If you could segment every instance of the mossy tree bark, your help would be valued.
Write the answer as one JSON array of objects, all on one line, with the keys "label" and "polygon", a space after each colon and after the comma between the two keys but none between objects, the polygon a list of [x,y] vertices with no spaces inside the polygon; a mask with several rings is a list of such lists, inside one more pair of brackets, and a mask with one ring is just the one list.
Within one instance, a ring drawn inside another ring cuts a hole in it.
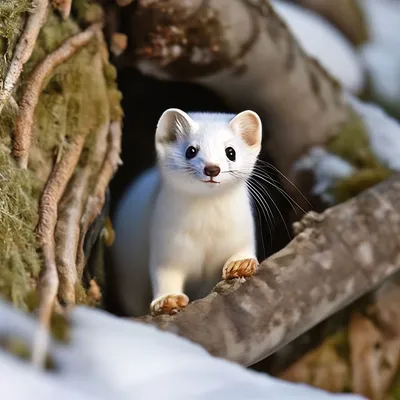
[{"label": "mossy tree bark", "polygon": [[[71,2],[60,2],[7,0],[0,4],[0,97],[3,104],[0,113],[0,158],[1,162],[0,199],[0,264],[0,295],[12,301],[16,306],[26,310],[37,306],[36,292],[40,289],[41,310],[47,304],[47,311],[51,308],[58,293],[56,304],[60,305],[80,303],[98,304],[99,296],[92,296],[89,283],[83,275],[83,268],[89,254],[83,250],[87,235],[92,235],[96,219],[102,211],[106,188],[119,162],[121,111],[119,93],[116,87],[116,71],[108,60],[108,54],[102,34],[103,12],[99,5],[82,0]],[[91,283],[102,285],[100,270]]]}]

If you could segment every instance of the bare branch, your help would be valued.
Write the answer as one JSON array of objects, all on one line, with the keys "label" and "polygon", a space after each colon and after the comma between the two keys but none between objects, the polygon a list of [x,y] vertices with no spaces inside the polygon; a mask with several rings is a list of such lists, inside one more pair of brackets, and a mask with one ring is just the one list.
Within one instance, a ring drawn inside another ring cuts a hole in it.
[{"label": "bare branch", "polygon": [[75,286],[78,281],[75,262],[79,239],[79,225],[84,204],[85,197],[84,197],[88,179],[91,171],[89,167],[84,167],[73,179],[68,188],[69,189],[62,201],[59,208],[60,210],[55,235],[55,239],[57,244],[56,253],[56,261],[59,278],[59,284],[58,295],[61,301],[67,304],[75,304]]},{"label": "bare branch", "polygon": [[38,34],[46,19],[48,7],[48,0],[33,0],[34,10],[27,20],[24,30],[16,46],[13,57],[6,75],[2,88],[0,88],[0,114],[21,74],[24,65],[29,59],[32,53]]},{"label": "bare branch", "polygon": [[20,102],[20,112],[16,122],[13,140],[13,155],[21,168],[26,169],[28,164],[29,152],[32,140],[32,127],[34,120],[34,113],[44,81],[53,71],[56,67],[67,60],[90,41],[96,34],[100,30],[102,25],[99,23],[95,23],[85,30],[68,39],[56,50],[47,56],[35,69],[27,83],[26,89]]},{"label": "bare branch", "polygon": [[399,249],[400,225],[400,174],[388,180],[347,202],[328,209],[322,215],[310,214],[302,221],[302,229],[289,245],[262,263],[254,276],[246,281],[220,282],[208,297],[189,304],[186,309],[173,316],[144,317],[140,319],[181,335],[201,345],[213,354],[248,366],[268,356],[329,316],[371,290],[400,269]]},{"label": "bare branch", "polygon": [[109,146],[104,162],[98,176],[95,191],[87,200],[86,209],[83,215],[81,223],[81,232],[76,265],[77,265],[78,277],[82,276],[85,259],[83,251],[83,245],[86,234],[90,226],[94,221],[97,215],[101,212],[105,199],[105,193],[109,183],[121,161],[120,157],[121,147],[121,126],[119,121],[114,121],[110,123]]},{"label": "bare branch", "polygon": [[37,365],[42,365],[44,358],[47,345],[46,335],[49,325],[50,318],[55,300],[58,292],[59,281],[56,263],[54,234],[57,221],[58,207],[59,202],[78,162],[86,139],[86,135],[81,135],[76,137],[70,145],[68,150],[63,156],[60,161],[54,168],[47,182],[40,201],[39,210],[39,220],[36,228],[38,239],[38,244],[42,251],[44,264],[39,283],[40,302],[38,311],[40,324],[40,329],[36,338],[33,350],[33,362]]},{"label": "bare branch", "polygon": [[[93,159],[90,164],[83,166],[81,170],[73,178],[68,191],[64,196],[61,202],[55,236],[57,245],[56,259],[57,261],[57,268],[60,280],[58,294],[60,301],[66,304],[75,304],[75,286],[78,281],[76,262],[80,236],[80,223],[84,210],[88,182],[93,172],[91,166],[101,164],[107,149],[107,138],[110,124],[108,115],[104,124],[101,125],[96,135],[97,141],[93,153]],[[97,64],[101,67],[101,61]],[[102,57],[100,52],[99,57]]]}]

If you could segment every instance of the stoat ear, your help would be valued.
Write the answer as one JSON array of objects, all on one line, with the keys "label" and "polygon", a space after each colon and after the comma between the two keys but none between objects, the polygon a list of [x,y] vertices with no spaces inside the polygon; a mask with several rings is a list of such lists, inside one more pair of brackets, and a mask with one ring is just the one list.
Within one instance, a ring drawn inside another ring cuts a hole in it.
[{"label": "stoat ear", "polygon": [[231,120],[229,124],[234,133],[241,136],[248,146],[261,146],[262,132],[262,125],[261,120],[257,113],[250,110],[246,110],[238,114]]},{"label": "stoat ear", "polygon": [[170,108],[165,111],[160,118],[157,125],[156,132],[156,142],[161,144],[165,144],[173,142],[179,137],[182,137],[190,133],[194,125],[194,121],[190,118],[188,114],[181,110],[176,108]]}]

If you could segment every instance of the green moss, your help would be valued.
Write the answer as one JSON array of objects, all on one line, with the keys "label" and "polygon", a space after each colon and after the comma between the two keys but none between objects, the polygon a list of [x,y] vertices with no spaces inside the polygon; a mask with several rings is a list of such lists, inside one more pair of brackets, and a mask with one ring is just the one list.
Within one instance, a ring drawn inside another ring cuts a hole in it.
[{"label": "green moss", "polygon": [[120,91],[118,90],[116,82],[117,76],[117,71],[115,67],[110,64],[106,64],[103,68],[103,72],[106,80],[108,91],[108,96],[110,104],[110,112],[111,120],[120,120],[123,115],[123,111],[121,105],[122,95]]},{"label": "green moss", "polygon": [[[30,362],[31,358],[31,350],[28,344],[23,340],[17,337],[2,337],[0,340],[0,347],[2,349],[23,361]],[[45,359],[44,368],[47,370],[55,370],[55,363],[51,356],[47,354]]]},{"label": "green moss", "polygon": [[88,297],[82,285],[78,284],[75,286],[76,304],[87,304],[88,300],[87,297]]},{"label": "green moss", "polygon": [[69,342],[70,338],[70,323],[66,318],[66,317],[62,315],[57,313],[53,313],[51,317],[50,325],[50,329],[53,337],[57,340],[61,342],[65,343]]},{"label": "green moss", "polygon": [[366,18],[365,13],[363,8],[357,0],[353,0],[349,2],[349,7],[353,8],[355,14],[358,18],[359,23],[358,25],[359,29],[357,33],[357,37],[353,37],[353,43],[358,47],[362,45],[367,42],[370,38],[370,34],[369,29],[368,22]]},{"label": "green moss", "polygon": [[96,22],[101,21],[104,15],[103,10],[99,4],[95,3],[90,3],[86,0],[75,0],[72,4],[71,12],[76,19],[80,24],[85,25]]},{"label": "green moss", "polygon": [[387,178],[392,174],[391,170],[382,165],[373,152],[362,120],[353,110],[350,110],[351,115],[347,123],[340,132],[340,133],[331,139],[326,146],[327,150],[339,156],[351,164],[357,170],[353,175],[345,179],[338,181],[331,191],[336,201],[341,202],[345,201]]},{"label": "green moss", "polygon": [[[19,171],[10,155],[11,138],[18,111],[11,101],[7,103],[0,116],[0,295],[10,300],[19,308],[32,311],[37,303],[35,292],[36,282],[41,266],[41,260],[38,255],[35,231],[39,201],[49,169],[54,162],[69,146],[74,136],[87,135],[84,151],[80,161],[81,166],[89,161],[94,147],[95,137],[106,121],[110,112],[112,119],[120,119],[122,112],[120,106],[120,96],[115,83],[116,71],[110,66],[103,66],[97,40],[93,39],[90,43],[76,53],[66,62],[56,68],[44,84],[35,113],[35,120],[33,128],[33,139],[28,171]],[[25,64],[17,89],[15,98],[18,102],[26,89],[28,80],[33,70],[45,56],[56,49],[67,39],[82,29],[77,22],[71,18],[64,21],[51,9],[46,22],[40,33],[30,60]],[[0,3],[0,17],[5,16],[6,5],[19,3],[19,8],[9,8],[16,15],[29,7],[30,1],[7,0]],[[84,289],[80,284],[77,290],[78,303],[88,304],[88,299]],[[60,321],[55,321],[55,334],[61,338],[65,332],[64,328],[60,328]],[[73,1],[75,13],[77,6],[85,8],[86,0]],[[4,48],[4,39],[0,44],[0,50]],[[100,168],[101,160],[93,168]],[[93,186],[94,182],[89,184],[89,191]],[[2,19],[0,27],[5,26]],[[4,35],[0,29],[0,36]]]},{"label": "green moss", "polygon": [[337,202],[343,202],[355,196],[365,190],[377,184],[390,177],[392,173],[389,169],[382,167],[378,167],[374,169],[370,168],[365,168],[358,171],[349,177],[338,182],[335,186],[332,191],[335,198]]},{"label": "green moss", "polygon": [[[89,132],[86,147],[90,149],[98,129],[105,122],[108,112],[108,95],[98,53],[98,42],[94,40],[79,51],[66,62],[57,67],[45,85],[40,97],[40,101],[35,110],[35,122],[33,130],[36,140],[35,144],[44,157],[61,156],[63,151],[68,148],[68,144],[74,136],[84,135]],[[26,81],[31,71],[45,55],[53,51],[58,47],[69,37],[77,33],[80,29],[77,23],[70,19],[62,21],[55,13],[51,13],[39,36],[35,50],[28,63],[22,79]],[[30,163],[30,168],[37,171],[41,166]],[[25,85],[21,85],[20,92],[25,89]]]},{"label": "green moss", "polygon": [[384,400],[400,400],[400,368],[399,368],[396,374],[390,389],[389,389],[388,393],[385,397]]},{"label": "green moss", "polygon": [[24,18],[27,11],[30,11],[32,7],[31,0],[1,0],[0,3],[0,82],[3,80],[9,63],[11,59],[13,50],[22,30],[24,22]]},{"label": "green moss", "polygon": [[[41,183],[31,172],[18,169],[10,155],[8,147],[0,143],[0,241],[1,245],[0,258],[0,294],[22,309],[26,309],[25,299],[38,275],[41,263],[36,250],[35,226],[37,222],[38,199],[41,187]],[[4,118],[3,115],[0,119],[0,127]]]},{"label": "green moss", "polygon": [[379,167],[380,163],[376,158],[370,147],[369,140],[362,119],[351,110],[351,114],[347,124],[343,128],[340,133],[331,139],[327,145],[328,150],[346,160],[356,168],[365,168],[367,167],[372,168]]}]

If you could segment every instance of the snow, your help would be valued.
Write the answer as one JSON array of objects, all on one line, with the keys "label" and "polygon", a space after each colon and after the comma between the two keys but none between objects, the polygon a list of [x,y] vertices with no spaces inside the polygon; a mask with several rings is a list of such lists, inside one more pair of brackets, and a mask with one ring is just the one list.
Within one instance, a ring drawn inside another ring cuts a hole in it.
[{"label": "snow", "polygon": [[271,3],[278,14],[286,22],[301,45],[307,53],[315,58],[334,76],[341,82],[344,88],[353,93],[357,93],[362,89],[364,82],[364,73],[362,64],[358,53],[343,34],[326,20],[315,12],[303,8],[297,5],[277,0],[271,0]]},{"label": "snow", "polygon": [[[273,399],[282,400],[297,399],[320,400],[363,399],[355,395],[334,395],[305,385],[286,382],[249,370],[230,362],[211,356],[201,347],[171,333],[160,331],[154,327],[116,317],[99,310],[77,307],[72,311],[72,338],[68,345],[52,342],[50,346],[52,356],[56,363],[57,371],[45,372],[36,369],[27,363],[11,356],[0,349],[0,384],[2,397],[12,400],[17,400],[29,398],[52,399],[94,399],[105,400],[118,399],[153,400],[182,399],[211,400],[225,398],[232,400]],[[0,337],[11,334],[27,339],[33,336],[35,324],[33,320],[0,301]]]},{"label": "snow", "polygon": [[336,201],[329,191],[338,181],[350,177],[355,170],[353,166],[346,161],[334,154],[327,151],[321,147],[313,147],[306,155],[302,157],[295,163],[293,168],[294,172],[305,171],[313,171],[314,173],[315,184],[312,190],[312,194],[319,197],[328,204],[335,204]]},{"label": "snow", "polygon": [[358,0],[360,6],[363,10],[369,27],[371,37],[368,43],[362,46],[360,55],[363,63],[370,72],[374,89],[378,95],[390,102],[400,102],[400,2],[396,0]]},{"label": "snow", "polygon": [[[389,116],[377,105],[370,103],[364,103],[357,98],[345,92],[344,97],[348,104],[362,117],[371,148],[371,149],[381,164],[395,171],[400,171],[400,123],[395,119]],[[294,172],[307,170],[314,172],[315,182],[312,193],[320,197],[324,201],[329,204],[335,204],[335,200],[329,191],[338,181],[351,176],[355,169],[349,163],[338,156],[327,151],[321,147],[315,146],[294,164]]]},{"label": "snow", "polygon": [[395,119],[389,116],[377,105],[370,103],[365,103],[352,96],[346,96],[348,102],[353,108],[363,119],[370,143],[371,148],[378,159],[382,164],[396,171],[400,170],[400,123]]}]

